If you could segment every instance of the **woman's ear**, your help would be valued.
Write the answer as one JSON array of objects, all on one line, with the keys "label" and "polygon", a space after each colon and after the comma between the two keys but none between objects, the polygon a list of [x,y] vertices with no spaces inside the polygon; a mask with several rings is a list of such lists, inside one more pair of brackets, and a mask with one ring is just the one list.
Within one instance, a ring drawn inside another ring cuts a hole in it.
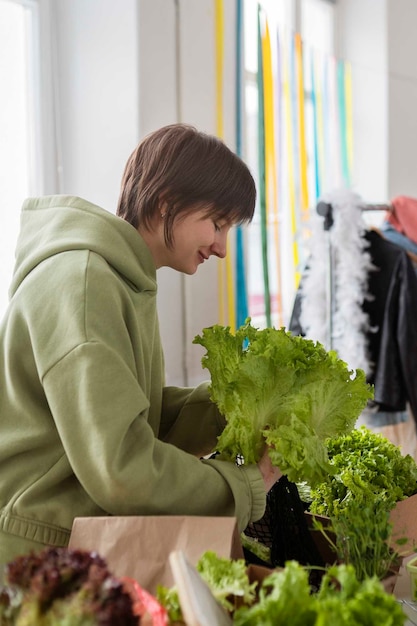
[{"label": "woman's ear", "polygon": [[158,204],[159,214],[162,219],[164,219],[166,214],[168,210],[168,206],[167,203],[161,195],[159,198]]}]

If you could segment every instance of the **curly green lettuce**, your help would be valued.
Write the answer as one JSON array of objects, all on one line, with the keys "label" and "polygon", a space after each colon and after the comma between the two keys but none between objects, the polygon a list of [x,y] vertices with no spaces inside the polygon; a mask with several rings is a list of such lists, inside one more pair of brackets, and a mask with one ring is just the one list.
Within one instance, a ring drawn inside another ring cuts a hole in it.
[{"label": "curly green lettuce", "polygon": [[218,325],[203,329],[202,334],[194,338],[194,343],[202,345],[207,351],[202,360],[202,366],[211,372],[210,390],[211,398],[227,421],[216,448],[222,458],[233,461],[242,456],[245,463],[256,463],[261,458],[266,441],[270,446],[269,453],[272,461],[293,482],[307,481],[311,486],[321,481],[333,469],[328,461],[325,440],[352,430],[360,413],[374,394],[361,369],[350,370],[334,351],[328,351],[319,343],[290,333],[283,328],[256,329],[249,320],[232,335],[229,327]]},{"label": "curly green lettuce", "polygon": [[374,432],[363,426],[348,433],[329,439],[326,443],[329,460],[333,468],[332,472],[322,483],[318,484],[310,492],[311,503],[310,512],[328,516],[338,516],[345,511],[351,500],[368,502],[382,501],[387,511],[391,510],[397,502],[417,493],[417,463],[410,455],[403,455],[400,448],[390,441],[380,433]]},{"label": "curly green lettuce", "polygon": [[368,578],[362,582],[357,579],[354,568],[350,565],[341,564],[330,567],[324,574],[318,593],[312,593],[308,583],[307,569],[295,561],[287,561],[284,569],[275,571],[264,579],[261,585],[258,602],[250,606],[243,606],[235,612],[233,622],[234,626],[273,626],[277,624],[286,624],[286,626],[322,626],[326,625],[339,626],[402,626],[406,620],[405,614],[393,595],[385,592],[383,586],[377,578]]},{"label": "curly green lettuce", "polygon": [[[232,614],[238,605],[244,604],[249,605],[253,604],[256,598],[256,592],[257,582],[250,582],[245,561],[244,559],[233,559],[219,556],[213,551],[205,551],[198,562],[196,568],[202,578],[208,586],[219,604]],[[159,584],[157,588],[157,599],[167,610],[170,622],[182,622],[183,618],[181,606],[176,585],[170,588]]]},{"label": "curly green lettuce", "polygon": [[[331,566],[324,570],[319,588],[315,590],[310,586],[309,578],[310,568],[292,560],[286,562],[284,568],[272,570],[260,581],[250,582],[248,571],[243,559],[234,560],[221,557],[210,551],[203,554],[198,563],[197,568],[202,578],[207,584],[215,597],[228,611],[235,626],[274,626],[282,624],[289,626],[403,626],[407,617],[393,595],[386,592],[381,582],[375,577],[368,577],[361,582],[357,577],[353,566],[345,564]],[[159,592],[162,603],[175,597],[176,618],[179,622],[183,619],[175,586],[170,589],[160,587]]]},{"label": "curly green lettuce", "polygon": [[250,583],[248,576],[244,559],[233,560],[229,558],[220,557],[214,551],[206,551],[200,559],[197,565],[197,570],[210,588],[214,596],[223,607],[230,611],[234,610],[238,599],[239,603],[251,604],[254,602],[256,594],[256,582]]}]

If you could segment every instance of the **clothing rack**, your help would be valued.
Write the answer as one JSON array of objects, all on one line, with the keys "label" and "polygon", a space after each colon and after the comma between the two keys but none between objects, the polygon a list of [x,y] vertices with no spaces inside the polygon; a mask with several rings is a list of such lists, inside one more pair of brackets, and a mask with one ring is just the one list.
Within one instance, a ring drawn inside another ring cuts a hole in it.
[{"label": "clothing rack", "polygon": [[[319,201],[316,208],[318,214],[325,218],[324,229],[329,230],[333,223],[332,212],[332,205],[329,203],[323,201]],[[360,205],[361,211],[380,211],[393,212],[393,204],[382,204],[364,204]]]},{"label": "clothing rack", "polygon": [[[394,228],[402,235],[399,214],[403,206],[395,200],[382,203],[366,203],[357,196],[341,190],[315,204],[316,220],[312,215],[310,253],[295,301],[289,327],[292,332],[318,340],[329,350],[335,351],[352,367],[360,367],[375,387],[375,400],[370,408],[372,415],[363,415],[363,422],[371,427],[393,426],[397,423],[408,421],[405,409],[409,409],[417,422],[417,365],[415,349],[417,337],[415,312],[417,308],[417,285],[413,269],[417,271],[417,256],[407,248],[407,242],[397,237]],[[394,443],[401,442],[398,429],[391,428],[387,433]],[[415,445],[407,441],[406,451],[416,458]],[[373,221],[373,217],[382,220],[381,228],[364,223]],[[417,209],[417,197],[410,209]]]},{"label": "clothing rack", "polygon": [[381,211],[392,212],[393,210],[393,205],[391,204],[362,204],[364,205],[360,205],[360,207],[362,211]]},{"label": "clothing rack", "polygon": [[[393,212],[394,208],[392,204],[365,204],[361,206],[361,211],[378,211]],[[411,251],[407,250],[406,253],[411,260],[414,266],[417,266],[417,255]],[[383,235],[378,228],[372,228],[376,231]]]}]

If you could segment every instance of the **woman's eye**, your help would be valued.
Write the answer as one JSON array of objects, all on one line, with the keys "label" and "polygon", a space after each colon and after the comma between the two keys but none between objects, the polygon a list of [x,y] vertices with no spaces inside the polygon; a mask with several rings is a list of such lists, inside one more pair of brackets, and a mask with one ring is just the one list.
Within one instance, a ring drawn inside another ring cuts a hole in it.
[{"label": "woman's eye", "polygon": [[222,226],[219,224],[215,222],[214,225],[216,231],[219,232],[221,231]]}]

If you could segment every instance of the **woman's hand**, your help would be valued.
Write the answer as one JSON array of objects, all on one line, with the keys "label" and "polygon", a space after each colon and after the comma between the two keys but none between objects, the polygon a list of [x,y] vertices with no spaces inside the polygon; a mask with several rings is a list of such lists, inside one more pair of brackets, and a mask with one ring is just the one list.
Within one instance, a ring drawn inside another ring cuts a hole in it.
[{"label": "woman's hand", "polygon": [[275,483],[281,478],[282,474],[281,470],[277,467],[273,465],[269,456],[268,451],[268,447],[266,447],[262,457],[258,463],[258,466],[261,472],[264,481],[266,493],[267,491],[268,493]]}]

